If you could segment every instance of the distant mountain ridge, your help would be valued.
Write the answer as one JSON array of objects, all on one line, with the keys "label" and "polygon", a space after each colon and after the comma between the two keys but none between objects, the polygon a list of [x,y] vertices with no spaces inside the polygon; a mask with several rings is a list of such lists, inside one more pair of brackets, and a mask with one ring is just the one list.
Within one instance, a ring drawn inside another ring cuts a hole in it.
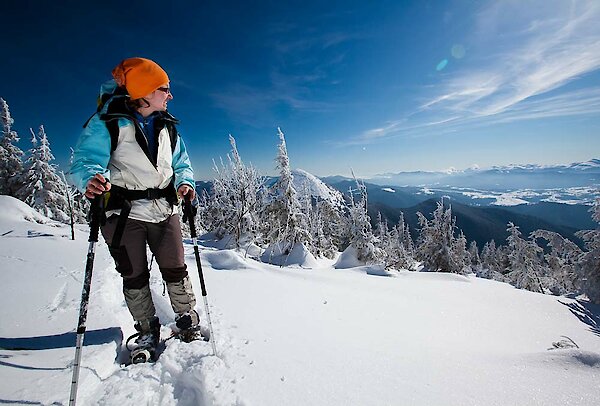
[{"label": "distant mountain ridge", "polygon": [[[491,204],[491,200],[479,199],[474,199],[460,191],[432,190],[414,187],[384,187],[366,182],[369,204],[380,204],[392,210],[409,208],[431,199],[438,200],[447,197],[452,204],[457,203],[468,206],[501,208],[509,212],[535,217],[556,225],[569,227],[579,230],[596,228],[597,224],[592,220],[589,205],[579,204],[568,204],[557,202],[538,201],[529,204],[507,205],[500,206]],[[350,188],[356,189],[355,181],[344,180],[330,185],[346,195]]]},{"label": "distant mountain ridge", "polygon": [[[486,242],[493,240],[499,245],[505,245],[508,236],[507,225],[510,221],[518,226],[525,239],[531,232],[540,229],[556,232],[581,246],[583,242],[574,235],[578,228],[557,223],[531,215],[513,212],[505,208],[487,207],[475,207],[445,200],[443,205],[452,207],[452,214],[456,219],[456,225],[458,229],[463,231],[468,241],[476,241],[480,250]],[[394,208],[375,202],[369,205],[369,214],[373,223],[377,218],[377,214],[381,213],[383,218],[387,220],[389,226],[397,224],[401,211],[404,215],[405,222],[409,225],[413,239],[417,237],[419,228],[417,212],[421,213],[430,219],[437,206],[439,199],[429,199],[414,206],[402,209]]]},{"label": "distant mountain ridge", "polygon": [[534,164],[499,166],[484,169],[476,167],[463,170],[457,170],[453,169],[435,172],[421,171],[386,173],[374,176],[368,179],[369,182],[381,185],[408,186],[443,186],[469,188],[479,188],[487,190],[538,189],[569,188],[591,186],[600,186],[600,159],[592,159],[585,162],[581,162],[564,165],[540,165]]},{"label": "distant mountain ridge", "polygon": [[[410,186],[406,187],[384,186],[365,182],[368,194],[369,213],[374,223],[379,212],[387,219],[390,226],[396,224],[402,211],[415,237],[418,226],[417,211],[429,217],[441,198],[447,204],[451,204],[458,228],[462,229],[469,241],[476,240],[480,248],[486,242],[494,239],[497,244],[504,244],[507,234],[506,230],[508,221],[520,227],[524,236],[537,229],[544,229],[557,232],[577,243],[582,244],[574,235],[577,230],[597,228],[597,224],[591,218],[589,205],[575,204],[565,204],[538,200],[533,204],[525,204],[502,206],[494,206],[494,198],[485,197],[486,192],[479,190],[480,195],[473,198],[472,193],[458,188],[442,189]],[[336,206],[343,205],[344,195],[348,195],[349,191],[358,189],[355,180],[342,177],[319,178],[301,169],[292,170],[295,190],[300,193],[306,188],[313,197],[328,200]],[[597,163],[600,169],[600,161],[589,163],[572,164],[570,170],[586,172]],[[197,181],[197,190],[210,190],[212,183]],[[265,185],[272,185],[277,181],[277,177],[265,177]],[[526,191],[525,195],[530,197],[536,193]],[[531,170],[521,168],[512,170]]]}]

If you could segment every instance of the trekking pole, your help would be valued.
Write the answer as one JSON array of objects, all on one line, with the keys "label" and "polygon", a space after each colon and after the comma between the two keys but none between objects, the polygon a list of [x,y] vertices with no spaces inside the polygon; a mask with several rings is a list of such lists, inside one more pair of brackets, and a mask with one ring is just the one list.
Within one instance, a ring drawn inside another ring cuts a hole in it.
[{"label": "trekking pole", "polygon": [[198,270],[206,316],[208,324],[210,337],[209,341],[211,342],[214,355],[217,356],[215,341],[210,315],[207,298],[207,294],[205,284],[203,272],[201,264],[197,240],[197,236],[195,224],[195,211],[190,200],[184,198],[184,215],[187,219],[189,223],[191,237],[193,241],[194,252]]},{"label": "trekking pole", "polygon": [[75,406],[78,386],[78,381],[82,348],[86,326],[85,326],[90,293],[93,265],[95,254],[95,247],[98,239],[101,217],[103,209],[103,194],[95,197],[91,204],[90,213],[90,227],[89,244],[81,301],[80,305],[79,318],[77,330],[77,336],[75,357],[73,365],[73,370],[69,406]]}]

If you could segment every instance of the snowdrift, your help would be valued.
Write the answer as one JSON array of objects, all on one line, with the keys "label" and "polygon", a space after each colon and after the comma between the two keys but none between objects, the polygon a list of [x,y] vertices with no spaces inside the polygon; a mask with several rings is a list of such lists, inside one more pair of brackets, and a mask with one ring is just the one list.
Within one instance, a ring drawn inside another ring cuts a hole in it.
[{"label": "snowdrift", "polygon": [[337,260],[333,266],[336,269],[344,269],[357,267],[366,265],[363,261],[359,261],[357,257],[357,251],[354,247],[350,245],[344,250]]},{"label": "snowdrift", "polygon": [[364,272],[369,275],[380,276],[396,276],[396,272],[386,270],[384,266],[379,264],[366,265],[364,261],[358,260],[356,249],[352,246],[348,246],[341,254],[332,267],[336,269],[354,269],[358,271]]},{"label": "snowdrift", "polygon": [[265,250],[261,256],[261,261],[269,264],[281,266],[298,266],[302,268],[314,268],[319,266],[318,262],[312,254],[303,244],[297,243],[288,254],[282,251],[283,247],[279,244],[272,244]]},{"label": "snowdrift", "polygon": [[46,223],[52,223],[54,221],[42,215],[22,201],[10,196],[0,195],[0,220],[9,223],[17,222],[20,220],[45,224]]},{"label": "snowdrift", "polygon": [[234,250],[225,250],[219,251],[205,252],[203,256],[212,269],[217,270],[234,270],[247,269],[251,267],[249,265],[239,253]]}]

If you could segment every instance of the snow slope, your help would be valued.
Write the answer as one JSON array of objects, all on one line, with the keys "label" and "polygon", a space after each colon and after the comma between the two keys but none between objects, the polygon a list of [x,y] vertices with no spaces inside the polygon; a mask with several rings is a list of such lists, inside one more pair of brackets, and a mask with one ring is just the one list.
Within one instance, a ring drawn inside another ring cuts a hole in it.
[{"label": "snow slope", "polygon": [[[392,277],[369,275],[363,267],[334,269],[335,261],[317,260],[319,266],[312,269],[268,265],[251,260],[232,250],[201,249],[218,354],[214,355],[208,342],[186,344],[170,340],[156,364],[120,367],[122,341],[134,331],[122,298],[120,278],[114,270],[104,242],[100,242],[97,251],[79,389],[79,404],[124,405],[509,405],[595,405],[600,397],[600,309],[582,302],[521,291],[500,283],[471,277],[443,274],[401,272]],[[1,404],[68,404],[78,308],[87,246],[87,230],[82,226],[73,242],[67,227],[26,221],[25,217],[35,218],[21,202],[0,195],[0,336],[0,389]],[[166,324],[174,318],[163,292],[157,269],[153,269],[152,287],[160,319]],[[192,248],[186,243],[187,261],[197,295],[200,291]],[[564,335],[571,337],[580,348],[547,350]]]},{"label": "snow slope", "polygon": [[320,198],[329,201],[334,207],[344,205],[344,199],[342,193],[330,187],[318,178],[305,170],[299,169],[295,169],[292,171],[293,177],[293,184],[296,191],[302,192],[306,186],[311,195],[316,198]]}]

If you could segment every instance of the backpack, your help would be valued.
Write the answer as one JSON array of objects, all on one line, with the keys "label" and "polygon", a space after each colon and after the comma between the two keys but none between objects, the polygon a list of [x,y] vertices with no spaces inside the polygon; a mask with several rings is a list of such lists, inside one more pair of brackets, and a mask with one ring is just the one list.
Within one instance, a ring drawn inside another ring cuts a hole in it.
[{"label": "backpack", "polygon": [[[119,252],[121,240],[132,205],[132,201],[140,199],[154,199],[165,198],[171,206],[178,204],[178,198],[173,179],[170,184],[163,189],[129,190],[112,184],[111,190],[105,193],[105,210],[121,209],[109,249],[112,254]],[[119,117],[131,118],[125,103],[129,95],[124,87],[119,87],[113,79],[102,85],[100,94],[97,101],[97,110],[86,122],[83,127],[85,128],[93,117],[98,114],[100,119],[104,121],[111,138],[111,153],[117,148],[119,133]],[[169,127],[171,151],[174,151],[178,137],[178,133],[175,125],[178,121],[168,113],[163,113],[157,119],[162,120],[165,127]],[[106,104],[116,97],[108,107],[107,112],[100,115]],[[115,111],[111,111],[115,102]]]}]

